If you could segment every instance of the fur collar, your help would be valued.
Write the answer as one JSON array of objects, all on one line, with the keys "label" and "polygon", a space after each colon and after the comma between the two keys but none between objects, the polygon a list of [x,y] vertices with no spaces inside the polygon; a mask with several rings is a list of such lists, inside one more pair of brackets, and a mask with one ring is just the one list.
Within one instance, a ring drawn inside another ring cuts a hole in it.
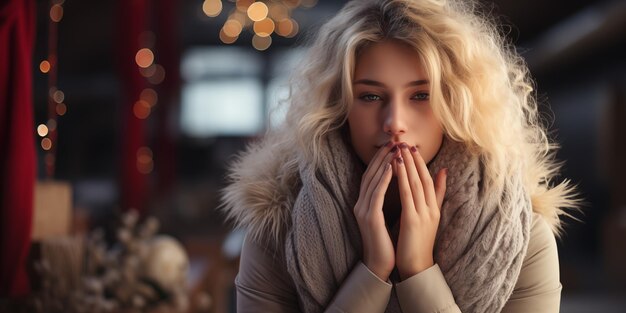
[{"label": "fur collar", "polygon": [[249,146],[244,153],[240,154],[231,165],[228,174],[228,186],[222,190],[222,202],[221,209],[226,215],[227,219],[233,222],[237,228],[244,228],[254,241],[265,243],[272,242],[276,244],[282,242],[285,235],[291,224],[291,208],[300,185],[297,173],[297,166],[288,167],[293,151],[288,151],[280,145],[274,145],[270,142],[264,140]]}]

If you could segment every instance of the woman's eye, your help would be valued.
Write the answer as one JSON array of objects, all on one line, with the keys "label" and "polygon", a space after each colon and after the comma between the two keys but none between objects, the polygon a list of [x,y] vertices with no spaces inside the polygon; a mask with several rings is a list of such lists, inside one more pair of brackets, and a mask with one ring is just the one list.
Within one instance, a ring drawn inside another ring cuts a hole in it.
[{"label": "woman's eye", "polygon": [[429,94],[427,93],[416,93],[412,98],[413,100],[424,101],[429,100]]},{"label": "woman's eye", "polygon": [[378,95],[372,94],[368,94],[361,96],[360,99],[367,101],[376,101],[381,99]]}]

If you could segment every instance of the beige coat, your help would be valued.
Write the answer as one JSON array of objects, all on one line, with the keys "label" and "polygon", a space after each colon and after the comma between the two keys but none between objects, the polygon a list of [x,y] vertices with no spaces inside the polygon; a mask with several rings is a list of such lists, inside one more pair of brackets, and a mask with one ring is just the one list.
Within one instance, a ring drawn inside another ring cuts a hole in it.
[{"label": "beige coat", "polygon": [[[444,313],[460,312],[442,273],[437,265],[394,285],[381,280],[366,268],[363,263],[358,263],[340,288],[325,312],[384,312],[392,292],[396,292],[403,312]],[[281,253],[256,242],[246,236],[241,257],[240,270],[236,279],[237,295],[237,312],[299,312],[298,303],[295,287],[287,271],[284,258],[280,257]],[[548,224],[539,214],[534,213],[529,248],[513,292],[502,312],[514,313],[523,312],[559,312],[561,285],[559,279],[559,267],[557,249],[555,238]]]},{"label": "beige coat", "polygon": [[[240,270],[236,279],[238,312],[299,312],[296,290],[293,282],[288,273],[282,249],[286,233],[291,220],[291,210],[294,198],[294,190],[298,189],[297,167],[295,173],[285,173],[280,165],[288,163],[288,156],[294,152],[281,147],[269,149],[260,145],[253,146],[233,165],[230,177],[233,181],[224,191],[224,209],[229,218],[248,230],[241,257]],[[381,280],[367,269],[362,263],[358,263],[344,282],[327,308],[326,312],[384,312],[392,291],[396,293],[403,312],[460,312],[438,264],[414,276],[395,284]],[[549,208],[533,207],[534,212],[528,250],[513,292],[502,312],[521,312],[546,313],[559,311],[561,287],[559,279],[559,266],[556,242],[550,223],[557,222],[554,218],[556,205],[549,198],[536,202]]]}]

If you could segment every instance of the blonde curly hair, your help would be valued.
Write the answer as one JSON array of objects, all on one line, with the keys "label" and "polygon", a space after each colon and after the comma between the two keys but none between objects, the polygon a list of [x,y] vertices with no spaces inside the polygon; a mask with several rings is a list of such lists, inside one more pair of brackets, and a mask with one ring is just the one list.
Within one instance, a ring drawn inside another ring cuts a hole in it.
[{"label": "blonde curly hair", "polygon": [[433,111],[450,139],[464,143],[474,153],[479,154],[484,166],[487,183],[501,191],[508,177],[517,171],[523,172],[525,186],[531,198],[534,211],[543,215],[552,227],[555,234],[560,234],[562,227],[559,216],[566,213],[565,208],[576,208],[579,204],[574,187],[566,180],[554,185],[554,179],[561,165],[554,158],[557,145],[549,139],[541,122],[532,81],[526,64],[490,18],[479,11],[477,4],[471,1],[441,0],[361,0],[349,2],[338,14],[319,29],[305,58],[291,80],[286,121],[282,127],[271,132],[272,142],[280,152],[296,146],[299,150],[284,162],[282,171],[287,179],[297,174],[297,163],[316,166],[319,146],[322,140],[328,133],[344,126],[353,100],[352,85],[356,61],[360,52],[372,44],[388,40],[400,41],[414,48],[429,76],[431,83],[430,99]]}]

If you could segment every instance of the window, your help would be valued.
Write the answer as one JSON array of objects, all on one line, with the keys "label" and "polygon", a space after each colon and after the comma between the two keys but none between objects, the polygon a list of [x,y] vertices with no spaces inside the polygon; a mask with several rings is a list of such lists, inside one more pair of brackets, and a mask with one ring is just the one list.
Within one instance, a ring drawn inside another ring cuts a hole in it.
[{"label": "window", "polygon": [[262,54],[267,52],[259,52],[239,47],[225,46],[221,47],[193,48],[185,53],[181,66],[181,72],[184,82],[182,90],[181,121],[182,132],[187,136],[199,138],[222,136],[252,136],[262,132],[269,122],[271,126],[279,125],[284,119],[286,108],[284,101],[288,96],[288,78],[302,55],[302,49],[286,49],[282,51],[272,52],[268,75],[265,75]]}]

